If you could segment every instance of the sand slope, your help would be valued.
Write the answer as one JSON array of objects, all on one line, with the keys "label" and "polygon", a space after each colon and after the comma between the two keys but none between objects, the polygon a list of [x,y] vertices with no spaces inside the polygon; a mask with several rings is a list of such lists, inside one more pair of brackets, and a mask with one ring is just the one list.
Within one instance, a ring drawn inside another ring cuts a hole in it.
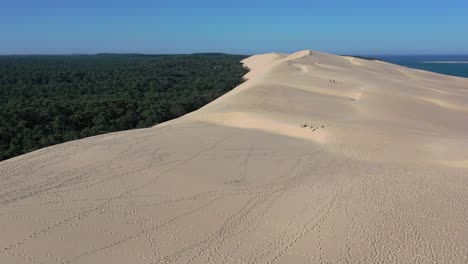
[{"label": "sand slope", "polygon": [[0,163],[0,263],[468,263],[468,79],[447,76],[398,66],[382,62],[343,57],[306,50],[292,54],[267,54],[250,57],[243,62],[252,70],[247,75],[248,81],[205,107],[178,119],[151,128],[107,134],[50,147]]}]

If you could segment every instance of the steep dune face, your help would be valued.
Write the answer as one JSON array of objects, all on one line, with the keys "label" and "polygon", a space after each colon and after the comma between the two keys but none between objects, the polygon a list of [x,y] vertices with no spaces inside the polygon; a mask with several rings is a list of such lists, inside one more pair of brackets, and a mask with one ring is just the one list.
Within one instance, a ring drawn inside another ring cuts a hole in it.
[{"label": "steep dune face", "polygon": [[307,50],[291,54],[266,54],[254,56],[242,61],[251,70],[246,76],[248,81],[203,108],[182,117],[152,128],[113,133],[71,142],[47,148],[0,163],[0,263],[466,263],[468,259],[468,89],[468,79],[447,76],[403,67],[382,62],[343,57]]},{"label": "steep dune face", "polygon": [[[190,120],[202,121],[234,127],[252,128],[272,133],[325,143],[326,150],[353,157],[374,161],[408,162],[412,163],[427,162],[431,164],[448,160],[468,158],[468,140],[468,79],[447,76],[406,68],[378,61],[371,61],[350,57],[342,57],[310,51],[301,51],[290,55],[267,54],[248,58],[243,63],[253,69],[247,77],[249,81],[240,88],[201,110],[181,119],[185,121]],[[317,126],[317,130],[301,129],[301,124]]]}]

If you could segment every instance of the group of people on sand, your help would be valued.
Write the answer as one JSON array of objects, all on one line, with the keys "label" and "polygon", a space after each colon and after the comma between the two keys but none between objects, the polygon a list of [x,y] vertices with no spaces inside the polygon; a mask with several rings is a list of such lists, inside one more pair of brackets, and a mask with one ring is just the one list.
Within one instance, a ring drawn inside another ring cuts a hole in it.
[{"label": "group of people on sand", "polygon": [[304,128],[310,127],[312,130],[313,131],[318,130],[320,128],[324,128],[324,125],[319,126],[309,125],[306,123],[301,124],[301,127]]}]

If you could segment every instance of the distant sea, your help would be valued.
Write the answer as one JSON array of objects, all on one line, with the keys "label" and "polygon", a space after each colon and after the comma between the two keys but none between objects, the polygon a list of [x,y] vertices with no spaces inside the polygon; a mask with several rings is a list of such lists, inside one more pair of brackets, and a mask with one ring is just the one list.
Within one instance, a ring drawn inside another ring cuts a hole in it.
[{"label": "distant sea", "polygon": [[394,55],[375,55],[374,57],[381,59],[387,62],[397,64],[408,67],[430,71],[443,74],[456,76],[468,78],[468,55],[403,55],[398,56]]}]

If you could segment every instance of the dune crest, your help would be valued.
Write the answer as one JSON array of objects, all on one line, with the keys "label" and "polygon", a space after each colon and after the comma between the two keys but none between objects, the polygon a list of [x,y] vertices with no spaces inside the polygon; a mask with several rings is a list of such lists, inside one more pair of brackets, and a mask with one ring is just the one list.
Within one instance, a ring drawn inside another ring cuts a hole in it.
[{"label": "dune crest", "polygon": [[[391,64],[351,57],[341,57],[329,54],[305,50],[290,54],[266,54],[250,57],[242,62],[252,70],[247,82],[200,110],[181,118],[181,122],[194,121],[205,121],[229,126],[249,128],[238,122],[229,122],[229,117],[236,113],[243,113],[243,119],[250,120],[261,119],[292,127],[300,127],[303,123],[320,124],[327,124],[326,133],[330,135],[328,150],[342,154],[372,160],[416,163],[415,162],[435,163],[444,158],[447,153],[435,151],[427,146],[427,142],[444,141],[449,133],[458,135],[459,145],[452,148],[452,153],[460,153],[459,159],[467,158],[464,149],[468,147],[465,135],[468,131],[468,116],[464,115],[468,99],[468,79],[447,76],[415,70]],[[287,136],[286,130],[260,125],[253,125],[249,127]],[[427,74],[436,79],[439,75],[441,80],[427,81]],[[290,129],[292,137],[298,137],[294,129]],[[314,136],[301,136],[301,138],[314,138]],[[466,90],[456,89],[464,85]],[[417,133],[416,138],[411,135]]]},{"label": "dune crest", "polygon": [[199,110],[151,128],[112,133],[56,145],[5,161],[0,163],[0,263],[466,263],[468,259],[468,120],[468,79],[415,70],[388,63],[305,50],[290,54],[271,53],[252,56],[242,62],[251,70],[245,77],[247,81]]},{"label": "dune crest", "polygon": [[302,50],[304,51],[299,51],[287,56],[287,60],[293,60],[302,58],[310,56],[312,56],[312,51],[310,50]]}]

